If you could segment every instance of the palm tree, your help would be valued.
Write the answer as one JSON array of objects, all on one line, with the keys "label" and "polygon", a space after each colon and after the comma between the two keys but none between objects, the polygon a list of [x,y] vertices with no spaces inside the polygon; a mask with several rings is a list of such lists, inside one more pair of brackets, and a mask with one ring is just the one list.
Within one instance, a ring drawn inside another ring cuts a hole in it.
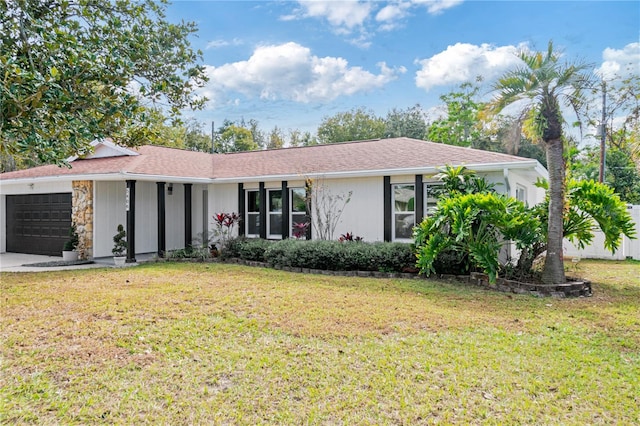
[{"label": "palm tree", "polygon": [[536,137],[544,142],[549,174],[549,202],[547,232],[547,253],[542,280],[546,283],[562,283],[566,281],[562,256],[563,248],[563,217],[565,170],[562,131],[563,121],[560,109],[561,104],[570,105],[579,116],[585,98],[582,91],[591,80],[591,75],[585,72],[589,65],[583,64],[560,63],[560,55],[553,50],[553,43],[549,41],[547,52],[531,52],[523,49],[518,55],[524,64],[520,67],[505,73],[493,87],[497,94],[488,107],[490,113],[497,114],[508,106],[521,101],[525,101],[522,111],[529,128]]}]

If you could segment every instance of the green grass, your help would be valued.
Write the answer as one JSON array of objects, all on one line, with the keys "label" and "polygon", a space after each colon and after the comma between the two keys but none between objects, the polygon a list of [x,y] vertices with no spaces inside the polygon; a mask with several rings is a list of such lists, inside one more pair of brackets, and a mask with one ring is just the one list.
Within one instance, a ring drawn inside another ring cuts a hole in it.
[{"label": "green grass", "polygon": [[576,274],[593,280],[594,297],[578,299],[544,299],[493,292],[460,285],[423,280],[373,279],[308,275],[222,264],[155,264],[132,268],[1,275],[0,356],[0,424],[366,424],[632,424],[640,422],[640,263],[581,261]]}]

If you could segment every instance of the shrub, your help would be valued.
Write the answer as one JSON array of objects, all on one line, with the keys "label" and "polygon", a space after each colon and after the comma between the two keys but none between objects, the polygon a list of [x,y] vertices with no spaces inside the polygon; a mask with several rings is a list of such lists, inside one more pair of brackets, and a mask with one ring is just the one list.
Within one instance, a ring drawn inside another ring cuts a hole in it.
[{"label": "shrub", "polygon": [[181,249],[170,251],[167,255],[167,259],[191,259],[203,261],[212,257],[209,248],[205,247],[197,247],[189,247]]},{"label": "shrub", "polygon": [[273,244],[265,251],[265,260],[273,266],[286,267],[301,267],[313,269],[334,270],[359,270],[397,272],[401,272],[415,267],[415,257],[412,245],[399,243],[376,243],[344,244],[337,241],[323,241],[319,240],[311,241],[283,240]]},{"label": "shrub", "polygon": [[228,240],[226,247],[221,253],[221,258],[224,259],[238,258],[246,260],[264,262],[264,254],[267,248],[275,242],[262,239],[251,239],[243,237],[239,237]]}]

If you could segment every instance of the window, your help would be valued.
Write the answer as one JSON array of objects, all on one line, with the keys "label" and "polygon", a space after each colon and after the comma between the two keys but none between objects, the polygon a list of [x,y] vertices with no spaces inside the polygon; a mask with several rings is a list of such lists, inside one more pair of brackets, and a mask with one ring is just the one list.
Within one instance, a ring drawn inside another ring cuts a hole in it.
[{"label": "window", "polygon": [[260,233],[260,196],[258,190],[251,190],[246,192],[246,235],[249,237],[259,237]]},{"label": "window", "polygon": [[401,185],[392,185],[393,205],[393,240],[410,240],[413,235],[413,228],[415,224],[415,194],[414,185]]},{"label": "window", "polygon": [[304,230],[296,227],[296,224],[303,224],[307,222],[306,211],[306,192],[304,188],[292,188],[290,191],[290,225],[291,223],[290,236],[293,237],[304,238],[305,236],[303,232]]},{"label": "window", "polygon": [[527,196],[526,189],[524,186],[517,184],[516,187],[515,198],[520,201],[527,203]]},{"label": "window", "polygon": [[268,203],[268,219],[267,217],[268,225],[268,238],[282,238],[282,190],[269,190],[267,195]]},{"label": "window", "polygon": [[425,182],[424,185],[424,208],[425,216],[432,215],[437,205],[438,199],[437,189],[442,186],[442,182]]}]

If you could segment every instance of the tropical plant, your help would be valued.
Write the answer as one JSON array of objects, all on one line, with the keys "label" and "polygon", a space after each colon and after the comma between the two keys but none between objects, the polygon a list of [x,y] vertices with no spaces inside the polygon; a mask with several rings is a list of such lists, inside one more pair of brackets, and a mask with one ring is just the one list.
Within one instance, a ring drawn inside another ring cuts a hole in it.
[{"label": "tropical plant", "polygon": [[541,222],[528,210],[524,204],[514,198],[488,192],[466,194],[458,193],[440,199],[434,212],[415,228],[414,236],[417,253],[417,265],[421,273],[428,275],[435,272],[434,264],[440,253],[451,252],[462,254],[468,264],[487,273],[491,281],[495,281],[499,268],[499,253],[501,248],[511,240],[519,250],[536,242],[540,237]]},{"label": "tropical plant", "polygon": [[524,65],[506,73],[495,83],[494,88],[497,94],[488,107],[490,114],[497,114],[510,105],[524,101],[523,113],[526,131],[545,143],[549,175],[549,195],[547,233],[547,253],[542,278],[545,283],[562,283],[566,281],[562,255],[565,169],[563,154],[563,121],[561,113],[561,104],[570,105],[579,116],[585,99],[583,89],[590,84],[591,77],[586,72],[587,64],[569,63],[565,64],[560,62],[561,55],[553,50],[553,43],[549,42],[547,52],[532,52],[524,50],[518,55]]},{"label": "tropical plant", "polygon": [[298,239],[302,239],[306,238],[307,234],[307,231],[309,227],[309,222],[297,222],[292,225],[293,230],[293,234],[294,238]]},{"label": "tropical plant", "polygon": [[235,225],[240,221],[240,217],[237,213],[234,212],[230,213],[217,213],[213,215],[214,223],[215,227],[214,232],[214,236],[221,249],[225,249],[230,241],[233,237],[234,229]]},{"label": "tropical plant", "polygon": [[[563,236],[573,242],[581,249],[593,242],[594,236],[593,231],[598,228],[603,232],[605,238],[604,243],[605,248],[613,253],[619,248],[623,234],[629,238],[635,238],[636,233],[633,220],[628,211],[626,203],[622,202],[612,188],[607,185],[591,180],[578,181],[570,178],[567,182],[567,190],[563,232]],[[546,219],[545,214],[545,205],[550,201],[548,196],[539,206],[539,215],[542,220]],[[535,185],[548,190],[547,182],[540,180]]]},{"label": "tropical plant", "polygon": [[444,195],[449,196],[460,194],[495,192],[496,184],[488,182],[484,177],[478,176],[476,172],[468,169],[464,166],[455,166],[447,165],[439,170],[441,171],[433,177],[443,183],[442,185],[434,186],[433,191],[435,196],[440,197]]},{"label": "tropical plant", "polygon": [[126,232],[122,224],[117,225],[117,232],[113,238],[114,246],[112,250],[112,254],[119,257],[124,255],[128,247],[126,239]]},{"label": "tropical plant", "polygon": [[364,241],[362,237],[354,235],[353,233],[348,232],[344,234],[343,234],[339,237],[338,241],[343,242],[360,242]]}]

